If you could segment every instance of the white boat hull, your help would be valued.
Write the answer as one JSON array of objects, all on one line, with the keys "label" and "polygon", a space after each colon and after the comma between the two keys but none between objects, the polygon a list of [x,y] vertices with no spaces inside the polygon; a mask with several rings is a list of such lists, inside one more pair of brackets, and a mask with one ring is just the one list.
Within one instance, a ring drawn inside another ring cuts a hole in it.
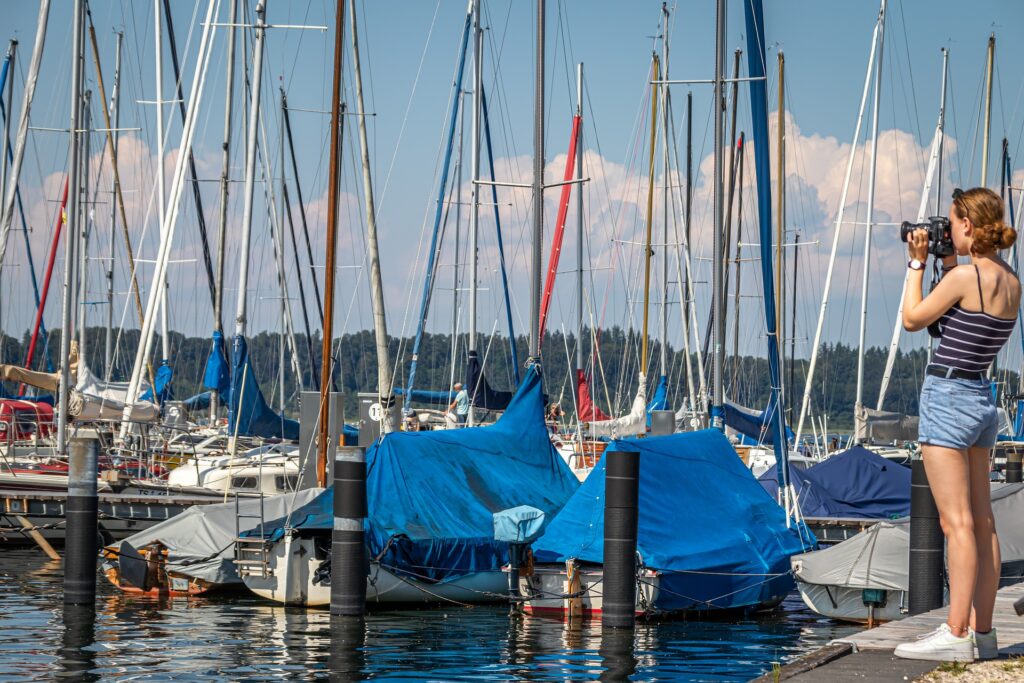
[{"label": "white boat hull", "polygon": [[[330,586],[313,582],[317,570],[323,561],[322,557],[318,559],[314,538],[289,535],[272,544],[269,550],[266,575],[248,568],[238,568],[246,587],[261,597],[285,604],[312,607],[325,607],[330,605]],[[477,572],[446,583],[430,583],[399,576],[383,568],[376,562],[371,562],[367,583],[367,603],[424,604],[443,602],[475,603],[498,602],[507,599],[508,587],[508,576],[500,571]]]},{"label": "white boat hull", "polygon": [[828,618],[859,623],[895,621],[907,616],[907,597],[905,591],[885,591],[886,603],[884,607],[870,607],[864,604],[862,589],[856,588],[810,584],[798,580],[797,585],[804,603],[813,611]]},{"label": "white boat hull", "polygon": [[[528,574],[520,575],[520,593],[525,596],[524,611],[529,614],[566,618],[580,616],[584,618],[600,617],[603,607],[603,569],[599,567],[574,570],[578,580],[578,585],[565,568],[554,566],[537,566]],[[649,614],[659,594],[660,576],[655,572],[646,570],[638,591],[635,611],[636,615]]]}]

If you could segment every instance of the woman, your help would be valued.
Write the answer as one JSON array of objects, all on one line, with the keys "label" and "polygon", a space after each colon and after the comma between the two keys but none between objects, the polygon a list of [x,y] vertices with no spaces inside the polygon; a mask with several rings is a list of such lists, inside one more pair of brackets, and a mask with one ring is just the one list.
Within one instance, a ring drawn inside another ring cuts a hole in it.
[{"label": "woman", "polygon": [[947,621],[932,633],[896,648],[897,657],[944,661],[969,661],[996,657],[998,650],[992,618],[1001,562],[990,498],[989,455],[998,434],[998,418],[986,372],[1014,328],[1021,295],[1021,283],[997,251],[1012,246],[1017,233],[1003,222],[1003,203],[997,194],[983,187],[954,192],[950,213],[951,238],[957,255],[970,257],[970,264],[957,265],[956,255],[943,258],[943,278],[926,298],[921,297],[928,243],[927,231],[919,228],[908,238],[909,278],[903,304],[903,327],[916,332],[937,322],[941,341],[933,354],[921,392],[919,436],[925,468],[947,543],[947,562],[949,581],[949,611]]}]

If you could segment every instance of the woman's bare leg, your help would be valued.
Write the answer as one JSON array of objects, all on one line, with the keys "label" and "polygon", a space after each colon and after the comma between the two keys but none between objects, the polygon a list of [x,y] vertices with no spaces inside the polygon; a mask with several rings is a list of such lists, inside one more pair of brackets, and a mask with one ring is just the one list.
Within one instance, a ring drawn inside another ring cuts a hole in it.
[{"label": "woman's bare leg", "polygon": [[922,453],[929,484],[940,515],[940,522],[947,541],[947,565],[949,577],[950,597],[948,623],[953,633],[959,637],[967,633],[978,570],[978,554],[972,513],[969,480],[968,450],[959,450],[931,445],[922,445]]},{"label": "woman's bare leg", "polygon": [[991,505],[989,471],[989,460],[990,448],[969,448],[970,490],[970,501],[973,520],[978,560],[971,624],[975,631],[986,632],[991,629],[994,604],[1001,571],[1001,559],[997,534]]}]

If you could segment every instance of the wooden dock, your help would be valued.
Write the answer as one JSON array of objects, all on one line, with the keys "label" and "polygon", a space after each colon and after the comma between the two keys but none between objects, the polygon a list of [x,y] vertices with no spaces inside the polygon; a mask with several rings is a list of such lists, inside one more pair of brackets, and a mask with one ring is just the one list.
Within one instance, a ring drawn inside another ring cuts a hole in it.
[{"label": "wooden dock", "polygon": [[[842,683],[846,681],[911,681],[938,667],[939,663],[896,658],[893,653],[896,646],[934,629],[946,620],[947,609],[943,608],[896,621],[840,639],[821,649],[787,664],[777,673],[770,672],[756,680],[760,683],[785,680],[795,683]],[[1024,596],[1024,583],[1002,588],[997,595],[994,623],[998,633],[1000,658],[1024,655],[1024,618],[1018,617],[1013,607],[1014,602]]]}]

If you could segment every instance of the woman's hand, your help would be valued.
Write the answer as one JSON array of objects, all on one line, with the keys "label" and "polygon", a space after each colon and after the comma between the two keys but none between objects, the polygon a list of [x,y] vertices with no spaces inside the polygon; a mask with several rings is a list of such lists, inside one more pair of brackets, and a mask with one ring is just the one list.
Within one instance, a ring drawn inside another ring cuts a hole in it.
[{"label": "woman's hand", "polygon": [[920,228],[912,232],[907,242],[908,247],[909,258],[924,262],[928,259],[928,229]]}]

